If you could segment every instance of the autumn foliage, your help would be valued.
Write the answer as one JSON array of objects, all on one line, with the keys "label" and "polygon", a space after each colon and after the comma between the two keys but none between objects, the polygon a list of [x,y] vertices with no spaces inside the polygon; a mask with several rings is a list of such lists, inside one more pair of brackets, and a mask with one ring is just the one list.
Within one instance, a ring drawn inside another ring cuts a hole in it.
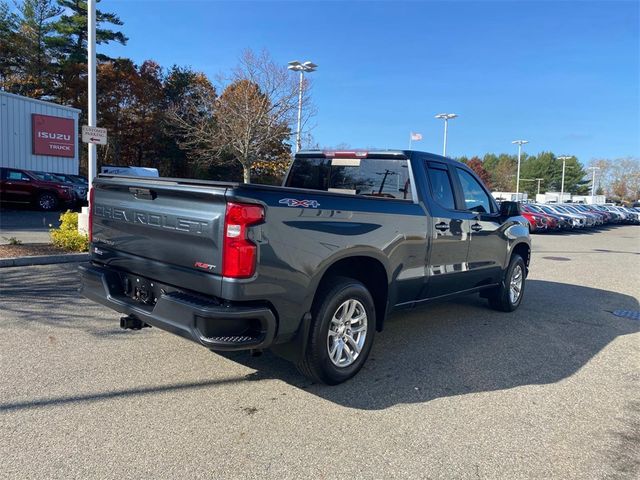
[{"label": "autumn foliage", "polygon": [[[268,182],[281,172],[290,155],[291,112],[297,105],[297,91],[290,88],[298,82],[283,66],[278,66],[264,53],[256,55],[249,51],[242,56],[238,66],[223,82],[223,90],[220,96],[207,76],[190,68],[177,66],[166,68],[151,60],[138,64],[127,58],[110,58],[100,52],[100,45],[112,42],[126,44],[127,38],[120,30],[122,23],[117,15],[98,9],[97,17],[98,66],[97,71],[98,107],[98,125],[108,129],[109,144],[98,148],[98,165],[138,165],[158,168],[162,175],[203,177],[215,179],[238,180],[247,179],[252,172],[258,177],[264,174]],[[80,124],[87,124],[87,11],[86,0],[16,0],[15,4],[0,0],[0,90],[71,106],[81,110]],[[81,149],[81,169],[86,173],[86,149]]]}]

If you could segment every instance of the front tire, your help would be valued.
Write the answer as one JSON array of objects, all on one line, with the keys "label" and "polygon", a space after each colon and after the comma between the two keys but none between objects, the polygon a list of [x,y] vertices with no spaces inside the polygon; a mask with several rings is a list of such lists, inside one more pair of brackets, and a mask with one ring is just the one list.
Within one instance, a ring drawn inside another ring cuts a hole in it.
[{"label": "front tire", "polygon": [[373,344],[376,322],[374,302],[368,289],[359,281],[343,277],[335,277],[332,282],[333,286],[325,289],[319,302],[312,312],[312,322],[306,351],[298,366],[301,373],[317,382],[333,385],[341,383],[355,376],[365,363]]},{"label": "front tire", "polygon": [[37,204],[40,209],[44,211],[52,211],[57,208],[59,203],[57,197],[53,194],[49,192],[43,192],[38,197]]},{"label": "front tire", "polygon": [[505,312],[512,312],[518,308],[523,298],[525,288],[526,270],[526,266],[524,261],[520,255],[514,254],[511,259],[500,286],[488,296],[489,305],[494,309]]}]

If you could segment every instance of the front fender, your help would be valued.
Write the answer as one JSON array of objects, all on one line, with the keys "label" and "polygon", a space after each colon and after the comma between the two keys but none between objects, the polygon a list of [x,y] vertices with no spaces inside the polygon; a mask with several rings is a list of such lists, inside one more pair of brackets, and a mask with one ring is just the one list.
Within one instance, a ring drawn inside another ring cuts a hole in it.
[{"label": "front fender", "polygon": [[[530,252],[531,250],[531,239],[528,227],[525,226],[526,220],[524,217],[513,217],[513,222],[505,228],[504,234],[507,240],[507,250],[504,265],[508,266],[511,256],[514,250],[518,245],[525,244]],[[529,260],[527,257],[526,261],[528,266]]]}]

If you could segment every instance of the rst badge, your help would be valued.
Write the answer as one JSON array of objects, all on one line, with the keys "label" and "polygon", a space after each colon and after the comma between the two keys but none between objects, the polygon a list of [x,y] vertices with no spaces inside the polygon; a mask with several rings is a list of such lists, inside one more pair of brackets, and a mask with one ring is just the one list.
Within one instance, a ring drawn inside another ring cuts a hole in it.
[{"label": "rst badge", "polygon": [[321,205],[317,200],[301,200],[290,198],[285,198],[280,200],[279,199],[279,204],[283,204],[289,206],[287,207],[317,208]]},{"label": "rst badge", "polygon": [[198,268],[207,270],[212,271],[215,269],[215,265],[204,263],[205,262],[196,261],[194,264],[195,267]]}]

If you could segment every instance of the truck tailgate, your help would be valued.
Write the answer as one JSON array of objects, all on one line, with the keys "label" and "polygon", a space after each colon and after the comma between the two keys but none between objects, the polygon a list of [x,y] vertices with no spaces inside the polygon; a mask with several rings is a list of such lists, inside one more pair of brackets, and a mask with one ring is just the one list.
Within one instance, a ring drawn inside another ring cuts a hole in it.
[{"label": "truck tailgate", "polygon": [[93,204],[93,259],[101,262],[101,250],[105,261],[110,257],[109,250],[131,256],[130,268],[122,258],[115,263],[119,266],[137,273],[135,269],[144,264],[144,259],[174,266],[179,270],[192,269],[201,273],[222,275],[221,252],[224,223],[226,186],[187,184],[171,180],[136,178],[99,177],[94,181]]}]

